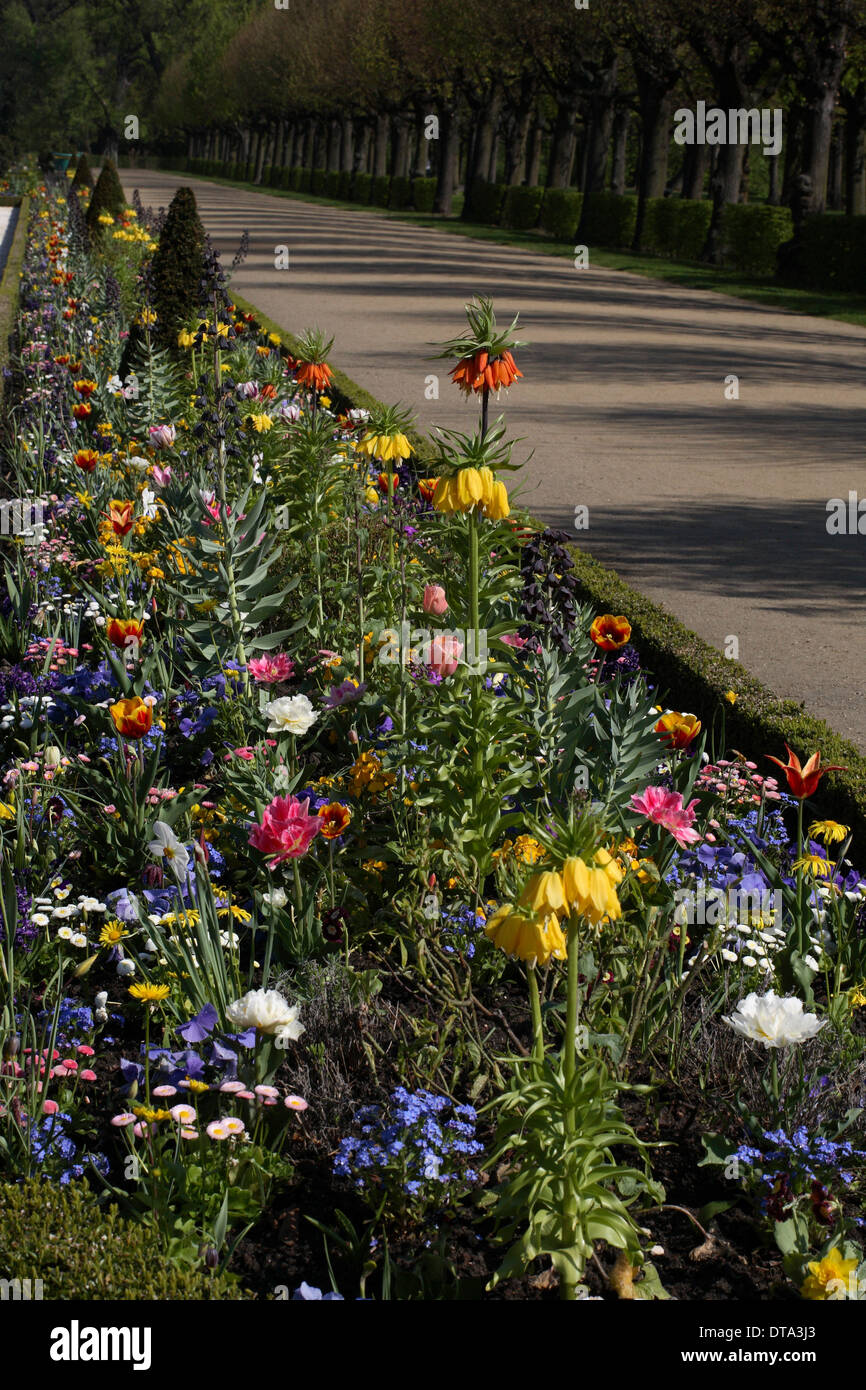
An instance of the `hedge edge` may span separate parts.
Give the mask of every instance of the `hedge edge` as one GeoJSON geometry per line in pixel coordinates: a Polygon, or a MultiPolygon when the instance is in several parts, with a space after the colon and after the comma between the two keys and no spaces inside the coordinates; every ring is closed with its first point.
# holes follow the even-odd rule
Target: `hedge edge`
{"type": "Polygon", "coordinates": [[[0,402],[2,402],[4,387],[3,369],[9,364],[10,338],[14,330],[17,315],[20,289],[20,273],[26,249],[30,215],[30,198],[24,194],[20,199],[16,199],[18,214],[15,231],[0,284],[0,402]]]}
{"type": "MultiPolygon", "coordinates": [[[[575,563],[574,577],[581,595],[600,611],[628,616],[644,664],[657,680],[660,700],[672,689],[680,708],[692,708],[709,728],[717,709],[725,708],[726,743],[761,764],[767,753],[782,757],[786,741],[802,759],[818,748],[824,762],[842,764],[848,771],[827,775],[813,801],[843,817],[866,842],[866,759],[852,744],[794,700],[782,700],[737,662],[729,659],[689,629],[669,611],[626,583],[615,570],[606,567],[572,542],[569,548],[575,563]],[[734,690],[738,698],[733,707],[723,700],[727,691],[734,690]]],[[[333,369],[335,386],[351,408],[371,408],[380,402],[338,369],[333,369]]],[[[289,352],[295,352],[298,339],[231,290],[236,307],[252,315],[265,331],[278,333],[289,352]]],[[[421,460],[432,460],[436,455],[430,440],[414,431],[409,437],[421,460]]],[[[543,530],[543,523],[530,516],[530,524],[543,530]]],[[[772,769],[767,763],[764,774],[769,775],[772,769]]]]}

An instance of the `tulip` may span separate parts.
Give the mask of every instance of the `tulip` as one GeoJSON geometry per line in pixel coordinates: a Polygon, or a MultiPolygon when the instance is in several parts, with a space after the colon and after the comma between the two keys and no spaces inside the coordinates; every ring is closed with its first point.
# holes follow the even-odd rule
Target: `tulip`
{"type": "Polygon", "coordinates": [[[699,734],[701,727],[701,722],[693,714],[683,714],[668,710],[655,725],[654,729],[668,745],[672,749],[683,749],[699,734]]]}
{"type": "Polygon", "coordinates": [[[99,454],[95,451],[91,449],[82,449],[75,452],[74,457],[74,463],[84,471],[89,473],[93,472],[99,461],[99,454]]]}
{"type": "Polygon", "coordinates": [[[430,615],[442,616],[449,608],[444,588],[438,585],[432,584],[425,586],[423,602],[424,612],[430,615]]]}
{"type": "Polygon", "coordinates": [[[137,740],[145,736],[151,730],[153,715],[152,706],[137,696],[121,700],[109,707],[109,712],[118,733],[127,738],[137,740]]]}
{"type": "Polygon", "coordinates": [[[106,628],[106,636],[111,644],[121,650],[125,649],[129,638],[134,638],[136,643],[142,643],[144,626],[143,621],[129,618],[125,619],[111,618],[108,622],[106,628]]]}
{"type": "Polygon", "coordinates": [[[801,766],[799,759],[792,751],[789,746],[785,744],[788,755],[788,763],[784,764],[777,758],[770,755],[765,755],[785,772],[789,788],[795,797],[802,800],[813,795],[824,774],[833,771],[844,771],[848,769],[835,765],[821,766],[821,755],[819,751],[812,754],[805,764],[801,766]]]}
{"type": "Polygon", "coordinates": [[[125,535],[132,529],[134,522],[134,504],[129,501],[112,500],[107,514],[116,535],[121,536],[125,535]]]}
{"type": "Polygon", "coordinates": [[[625,617],[606,614],[596,618],[591,627],[589,635],[594,644],[604,651],[618,650],[628,642],[631,635],[631,625],[625,617]]]}
{"type": "Polygon", "coordinates": [[[429,650],[428,665],[441,677],[451,676],[455,673],[458,667],[463,650],[463,645],[457,638],[450,636],[437,636],[431,641],[429,650]]]}

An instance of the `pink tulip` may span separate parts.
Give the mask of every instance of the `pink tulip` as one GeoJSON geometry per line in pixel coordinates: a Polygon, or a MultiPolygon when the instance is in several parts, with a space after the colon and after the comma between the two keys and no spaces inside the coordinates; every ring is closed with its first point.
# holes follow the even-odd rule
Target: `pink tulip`
{"type": "Polygon", "coordinates": [[[658,824],[669,831],[680,845],[684,847],[700,840],[700,836],[693,826],[695,815],[694,807],[698,806],[698,800],[694,799],[685,807],[681,793],[649,785],[642,794],[634,794],[631,799],[631,807],[653,823],[658,824]]]}
{"type": "Polygon", "coordinates": [[[250,844],[272,858],[269,867],[273,868],[288,859],[301,857],[306,854],[314,837],[321,828],[322,822],[319,816],[309,814],[309,798],[302,800],[290,795],[284,798],[276,797],[264,811],[261,825],[252,826],[249,837],[250,844]]]}
{"type": "Polygon", "coordinates": [[[444,588],[439,585],[432,584],[425,586],[423,602],[423,608],[425,613],[441,617],[448,609],[448,604],[444,588]]]}
{"type": "Polygon", "coordinates": [[[430,644],[428,660],[427,664],[441,677],[453,675],[457,670],[463,649],[462,643],[452,636],[438,636],[433,638],[430,644]]]}
{"type": "Polygon", "coordinates": [[[287,655],[280,653],[273,656],[265,656],[251,659],[248,664],[249,673],[258,684],[271,684],[290,680],[294,672],[294,663],[287,655]]]}
{"type": "Polygon", "coordinates": [[[153,481],[160,487],[166,487],[170,481],[172,474],[171,468],[167,466],[154,465],[152,472],[153,481]]]}
{"type": "Polygon", "coordinates": [[[176,431],[174,427],[169,425],[158,425],[149,427],[150,443],[157,448],[167,448],[174,444],[176,437],[176,431]]]}

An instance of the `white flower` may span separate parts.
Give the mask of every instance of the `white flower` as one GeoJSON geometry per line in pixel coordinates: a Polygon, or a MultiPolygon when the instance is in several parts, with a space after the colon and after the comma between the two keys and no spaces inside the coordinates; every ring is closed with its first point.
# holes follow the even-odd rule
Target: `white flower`
{"type": "Polygon", "coordinates": [[[280,909],[286,906],[288,899],[285,889],[279,888],[275,888],[265,895],[265,902],[269,904],[272,908],[280,909]]]}
{"type": "Polygon", "coordinates": [[[254,1026],[259,1032],[276,1036],[282,1040],[299,1038],[305,1029],[299,1020],[299,1006],[290,1004],[279,991],[258,989],[248,993],[228,1006],[226,1016],[230,1024],[242,1031],[254,1026]]]}
{"type": "Polygon", "coordinates": [[[41,913],[33,913],[31,916],[31,922],[38,927],[44,927],[48,925],[50,920],[47,914],[39,912],[41,913]]]}
{"type": "Polygon", "coordinates": [[[98,1009],[104,1009],[107,1004],[108,996],[107,991],[99,991],[94,998],[94,1006],[98,1009]]]}
{"type": "Polygon", "coordinates": [[[87,937],[81,933],[73,934],[70,939],[72,945],[76,947],[84,947],[88,945],[87,937]]]}
{"type": "Polygon", "coordinates": [[[92,912],[101,913],[107,910],[105,903],[95,898],[89,897],[80,898],[79,904],[81,911],[85,913],[92,912]]]}
{"type": "Polygon", "coordinates": [[[290,775],[288,766],[285,764],[280,764],[274,771],[273,778],[274,788],[277,790],[283,790],[287,789],[290,775]]]}
{"type": "Polygon", "coordinates": [[[751,968],[755,966],[757,962],[755,957],[750,955],[745,955],[742,959],[742,963],[746,966],[751,968]]]}
{"type": "Polygon", "coordinates": [[[820,969],[819,963],[812,955],[806,955],[804,958],[804,963],[813,971],[817,973],[820,969]]]}
{"type": "Polygon", "coordinates": [[[724,960],[728,962],[735,963],[738,958],[736,952],[726,949],[721,949],[721,955],[724,960]]]}
{"type": "Polygon", "coordinates": [[[302,735],[306,733],[319,716],[306,696],[300,694],[289,697],[283,697],[265,705],[264,710],[270,721],[267,729],[267,733],[290,733],[296,735],[302,735]]]}
{"type": "Polygon", "coordinates": [[[78,915],[79,909],[76,905],[68,904],[54,909],[51,915],[54,920],[68,920],[78,915]]]}
{"type": "Polygon", "coordinates": [[[121,977],[127,977],[133,975],[136,969],[136,963],[128,958],[124,958],[118,964],[116,968],[116,974],[121,977]]]}
{"type": "Polygon", "coordinates": [[[68,927],[62,927],[58,930],[57,935],[58,939],[67,940],[72,940],[73,934],[72,929],[68,927]]]}
{"type": "Polygon", "coordinates": [[[169,825],[158,820],[153,827],[154,839],[148,843],[149,852],[156,858],[163,858],[167,866],[179,882],[183,882],[186,876],[189,864],[189,854],[185,847],[178,839],[169,825]]]}
{"type": "Polygon", "coordinates": [[[740,1002],[732,1015],[724,1020],[745,1038],[762,1043],[767,1048],[777,1048],[805,1042],[815,1036],[825,1024],[826,1020],[819,1020],[816,1015],[804,1013],[803,1001],[793,996],[779,997],[771,990],[763,996],[753,992],[740,1002]]]}

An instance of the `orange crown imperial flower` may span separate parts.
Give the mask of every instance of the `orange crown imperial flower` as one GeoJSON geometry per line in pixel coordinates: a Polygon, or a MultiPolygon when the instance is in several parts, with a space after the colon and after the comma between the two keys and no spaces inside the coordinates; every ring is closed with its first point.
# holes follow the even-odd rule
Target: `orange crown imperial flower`
{"type": "Polygon", "coordinates": [[[803,766],[786,742],[785,746],[788,753],[788,764],[771,755],[765,755],[785,772],[789,788],[796,798],[802,799],[813,796],[822,776],[831,771],[846,771],[847,768],[836,765],[821,766],[821,755],[819,751],[814,752],[803,766]]]}
{"type": "Polygon", "coordinates": [[[592,624],[589,635],[594,644],[604,651],[612,651],[617,650],[626,645],[631,635],[631,625],[625,617],[606,614],[596,618],[592,624]]]}
{"type": "Polygon", "coordinates": [[[142,738],[150,731],[153,719],[152,706],[137,696],[118,701],[109,707],[109,712],[118,733],[127,738],[135,740],[142,738]]]}

